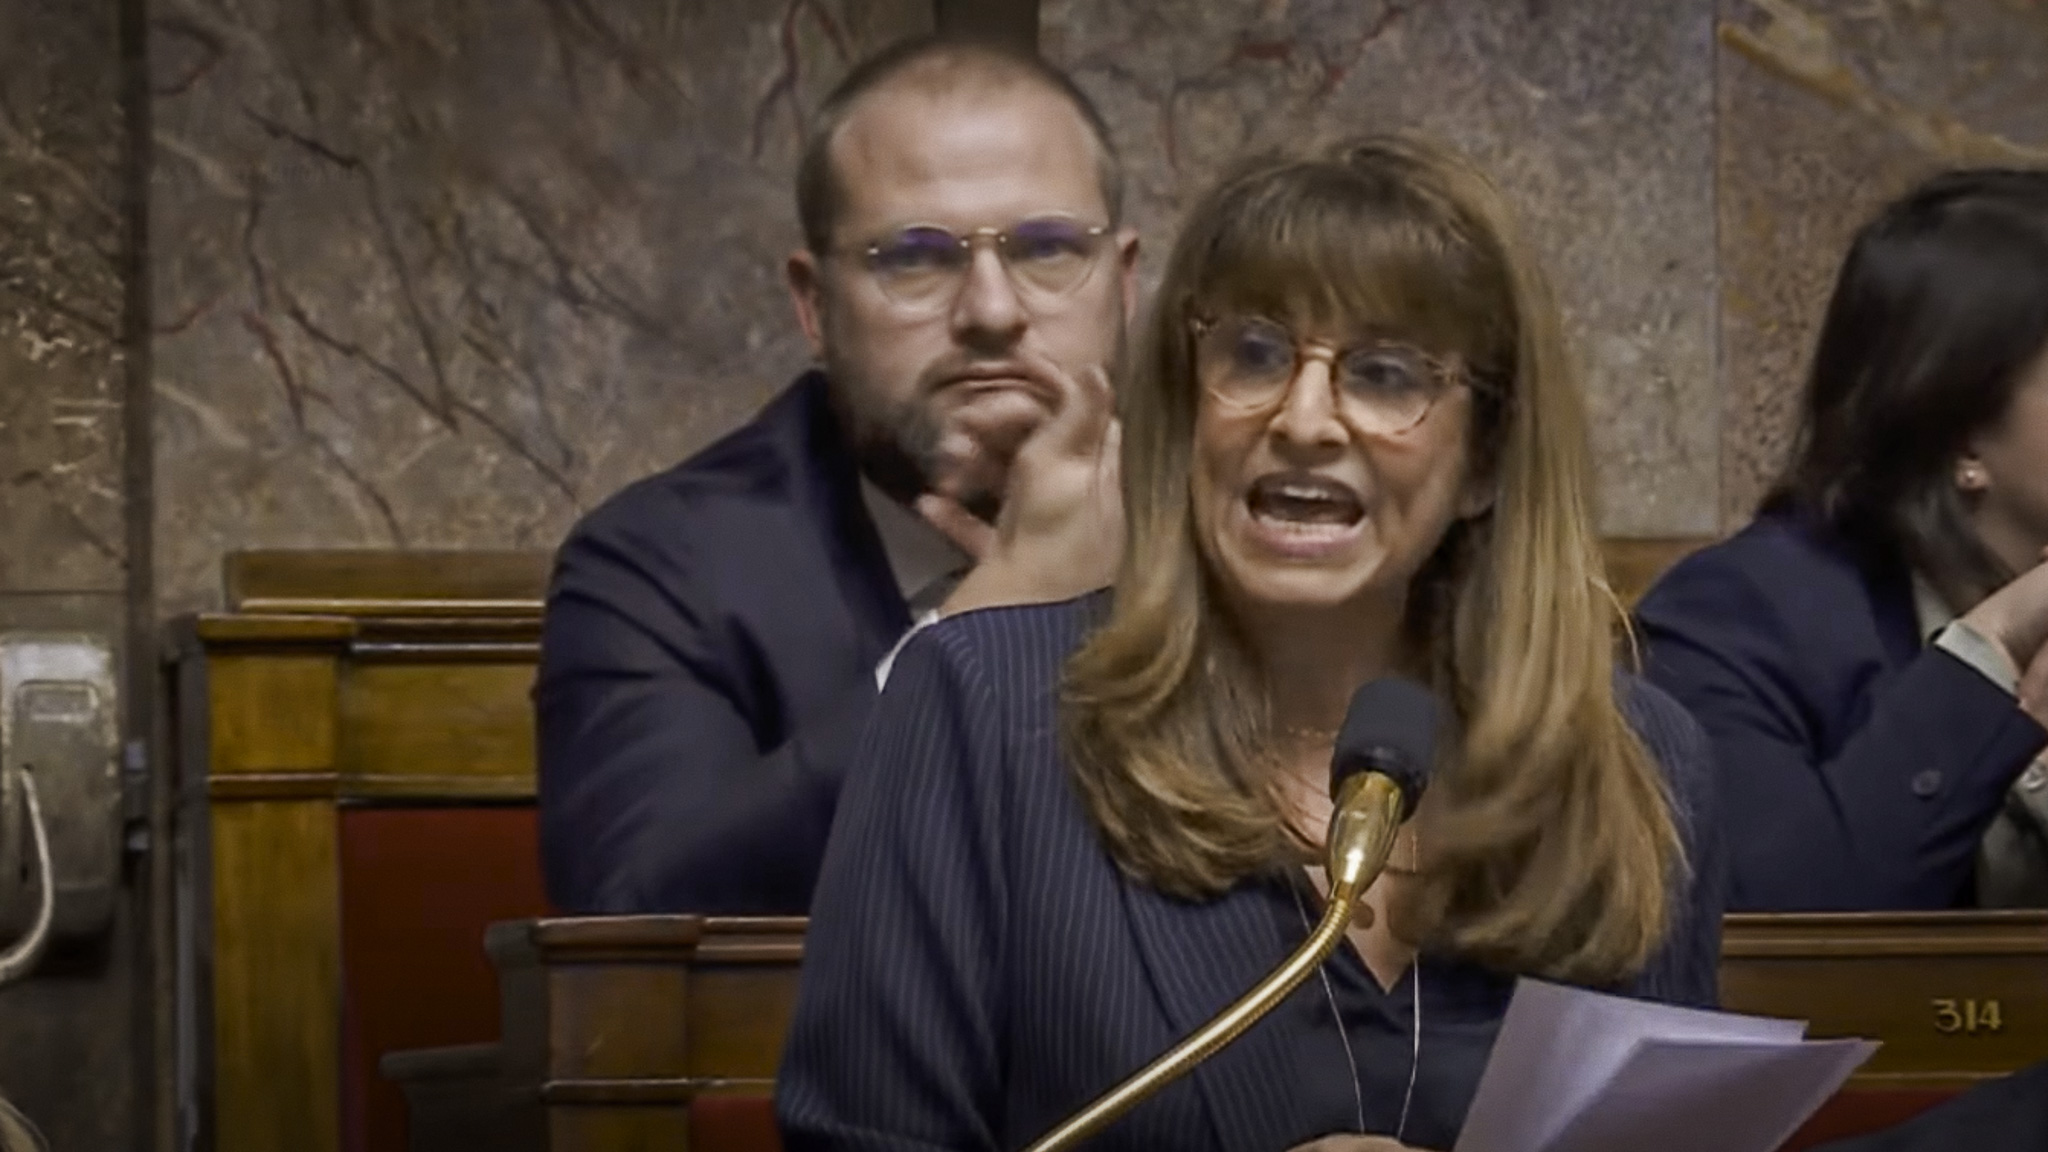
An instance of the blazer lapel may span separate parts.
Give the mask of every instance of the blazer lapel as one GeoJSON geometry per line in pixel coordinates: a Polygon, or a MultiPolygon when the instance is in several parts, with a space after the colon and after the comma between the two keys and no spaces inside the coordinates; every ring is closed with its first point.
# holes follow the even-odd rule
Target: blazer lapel
{"type": "MultiPolygon", "coordinates": [[[[1177,1038],[1185,1038],[1253,986],[1284,958],[1262,896],[1251,883],[1241,883],[1217,900],[1196,904],[1171,898],[1125,878],[1122,887],[1142,959],[1177,1038]]],[[[1268,1017],[1194,1068],[1191,1074],[1222,1148],[1228,1152],[1259,1152],[1284,1148],[1290,1116],[1285,1094],[1274,1089],[1286,1079],[1281,1070],[1292,1057],[1278,1022],[1268,1017]]]]}
{"type": "Polygon", "coordinates": [[[860,656],[866,667],[881,659],[912,624],[907,605],[895,581],[880,538],[862,501],[859,470],[829,401],[829,385],[821,372],[811,371],[791,389],[787,415],[777,423],[788,466],[799,481],[807,518],[816,525],[828,551],[828,565],[843,589],[859,635],[867,646],[860,656]]]}
{"type": "Polygon", "coordinates": [[[1898,669],[1911,662],[1933,638],[1920,633],[1910,575],[1901,570],[1871,575],[1867,580],[1878,637],[1890,669],[1898,669]]]}

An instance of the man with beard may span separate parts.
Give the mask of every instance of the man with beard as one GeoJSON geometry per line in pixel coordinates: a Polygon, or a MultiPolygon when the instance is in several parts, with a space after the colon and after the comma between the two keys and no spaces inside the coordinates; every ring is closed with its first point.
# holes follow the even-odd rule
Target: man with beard
{"type": "Polygon", "coordinates": [[[537,687],[542,853],[551,901],[568,912],[804,913],[842,782],[894,650],[918,622],[965,608],[1068,598],[1109,582],[1122,537],[1114,475],[1118,432],[1106,382],[1133,305],[1136,235],[1119,225],[1120,169],[1100,116],[1067,77],[1039,60],[991,47],[927,39],[899,44],[857,67],[821,107],[799,168],[797,198],[806,244],[786,262],[797,317],[819,362],[745,426],[674,469],[635,483],[582,520],[562,547],[550,589],[537,687]]]}

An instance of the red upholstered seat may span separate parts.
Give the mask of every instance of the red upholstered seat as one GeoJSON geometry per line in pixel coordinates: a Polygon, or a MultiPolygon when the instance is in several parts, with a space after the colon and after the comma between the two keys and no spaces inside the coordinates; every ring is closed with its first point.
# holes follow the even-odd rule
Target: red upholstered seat
{"type": "Polygon", "coordinates": [[[500,1028],[497,978],[482,946],[486,927],[493,922],[548,914],[539,871],[536,811],[530,804],[481,806],[351,807],[340,812],[342,986],[343,990],[343,1152],[394,1152],[407,1146],[405,1099],[398,1086],[378,1073],[378,1060],[390,1052],[497,1040],[500,1028]]]}
{"type": "Polygon", "coordinates": [[[1956,1094],[1955,1090],[1901,1088],[1895,1089],[1847,1088],[1828,1101],[1782,1148],[1780,1152],[1799,1152],[1831,1141],[1880,1130],[1901,1123],[1956,1094]]]}
{"type": "Polygon", "coordinates": [[[767,1097],[721,1097],[700,1098],[692,1105],[690,1120],[690,1146],[693,1152],[780,1152],[779,1136],[774,1119],[772,1100],[767,1097]]]}

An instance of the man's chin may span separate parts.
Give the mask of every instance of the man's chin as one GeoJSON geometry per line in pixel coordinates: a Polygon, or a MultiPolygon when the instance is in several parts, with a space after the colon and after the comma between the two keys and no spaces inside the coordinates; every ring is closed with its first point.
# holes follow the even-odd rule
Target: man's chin
{"type": "Polygon", "coordinates": [[[977,387],[945,393],[935,397],[929,417],[947,434],[965,435],[999,456],[1008,456],[1051,415],[1051,407],[1036,386],[1004,386],[977,382],[977,387]]]}
{"type": "Polygon", "coordinates": [[[991,491],[978,491],[964,494],[959,501],[962,507],[978,519],[990,525],[995,523],[1001,508],[1001,493],[991,491]]]}

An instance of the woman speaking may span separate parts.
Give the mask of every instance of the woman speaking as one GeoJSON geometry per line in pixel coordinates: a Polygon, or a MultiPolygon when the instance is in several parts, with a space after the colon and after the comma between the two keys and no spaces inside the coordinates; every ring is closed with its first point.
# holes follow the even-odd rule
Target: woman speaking
{"type": "MultiPolygon", "coordinates": [[[[1020,1148],[1205,1022],[1295,949],[1321,912],[1320,858],[1333,739],[1356,687],[1394,673],[1428,685],[1446,714],[1432,783],[1338,953],[1259,1025],[1103,1132],[1090,1147],[1112,1149],[1450,1148],[1460,1128],[1518,973],[1698,1005],[1714,999],[1720,893],[1704,738],[1673,702],[1613,666],[1618,612],[1604,586],[1589,505],[1587,429],[1553,305],[1484,177],[1431,145],[1373,139],[1244,167],[1207,195],[1184,224],[1112,421],[1104,381],[1064,381],[1053,433],[1078,461],[1118,442],[1125,542],[1113,589],[1061,603],[963,612],[922,631],[902,652],[844,797],[816,897],[797,1014],[779,1075],[779,1115],[791,1150],[1020,1148]]],[[[1003,518],[1060,515],[1056,507],[1004,507],[1003,518]]],[[[1082,483],[1040,487],[1089,499],[1082,483]]]]}

